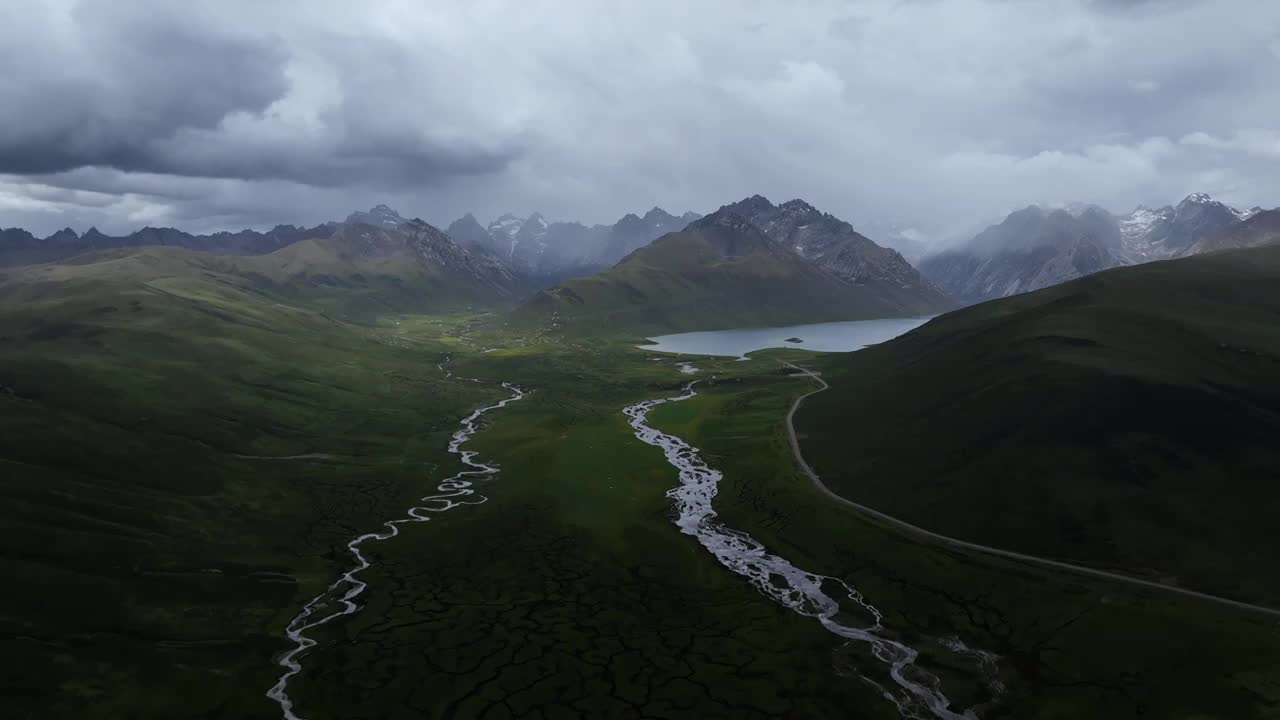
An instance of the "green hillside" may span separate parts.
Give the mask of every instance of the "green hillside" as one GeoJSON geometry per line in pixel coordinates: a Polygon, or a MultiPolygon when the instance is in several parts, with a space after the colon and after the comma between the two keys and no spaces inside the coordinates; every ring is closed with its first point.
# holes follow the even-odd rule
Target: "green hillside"
{"type": "Polygon", "coordinates": [[[573,332],[652,334],[667,332],[917,315],[927,312],[910,292],[896,293],[877,286],[869,287],[844,281],[769,239],[761,231],[735,214],[722,211],[693,224],[681,232],[669,234],[626,257],[613,268],[592,276],[572,279],[538,294],[515,313],[521,321],[553,322],[573,332]]]}
{"type": "Polygon", "coordinates": [[[192,278],[249,293],[265,294],[276,301],[303,303],[347,319],[370,321],[380,316],[411,311],[441,311],[510,305],[524,293],[524,284],[489,253],[461,249],[438,230],[420,221],[409,221],[403,226],[390,229],[350,223],[328,229],[329,235],[296,242],[264,255],[216,255],[176,247],[142,246],[86,253],[55,264],[12,267],[0,271],[0,283],[10,281],[4,291],[17,299],[25,293],[65,294],[65,284],[146,282],[156,289],[175,277],[192,278]]]}
{"type": "Polygon", "coordinates": [[[1272,530],[1280,487],[1280,248],[1263,248],[1108,271],[1061,286],[948,314],[897,340],[858,353],[822,359],[832,388],[811,398],[796,418],[804,453],[827,483],[845,496],[939,532],[1015,550],[1111,568],[1242,599],[1280,602],[1280,544],[1272,530]]]}
{"type": "MultiPolygon", "coordinates": [[[[677,474],[660,452],[636,440],[620,409],[642,399],[675,395],[688,380],[674,356],[660,360],[620,339],[524,337],[482,315],[399,315],[376,325],[350,325],[311,304],[291,303],[196,253],[151,251],[0,275],[0,570],[15,583],[0,599],[0,687],[14,718],[280,718],[280,708],[263,695],[278,677],[284,626],[307,600],[350,565],[343,544],[395,516],[459,466],[445,450],[461,416],[498,398],[497,379],[530,389],[526,399],[486,418],[467,447],[502,469],[481,485],[488,502],[439,515],[370,550],[364,611],[312,633],[318,643],[290,688],[300,717],[481,717],[499,704],[522,716],[543,710],[596,717],[899,717],[897,710],[865,676],[885,678],[885,664],[808,618],[771,601],[672,524],[670,491],[677,474]],[[452,378],[435,366],[448,355],[452,372],[484,383],[452,378]]],[[[965,707],[1000,696],[984,718],[1269,716],[1277,706],[1274,622],[1214,605],[919,543],[863,519],[819,494],[802,476],[784,436],[785,409],[809,386],[775,361],[813,356],[781,350],[742,364],[733,358],[700,359],[699,397],[655,409],[652,422],[687,439],[725,476],[715,503],[722,520],[811,571],[843,579],[881,609],[891,636],[911,644],[951,698],[965,707]],[[1002,693],[951,639],[996,653],[1002,693]]]]}
{"type": "Polygon", "coordinates": [[[443,450],[459,416],[496,393],[484,386],[447,382],[435,366],[450,341],[407,344],[389,330],[347,325],[320,311],[282,303],[237,276],[218,272],[214,259],[184,250],[153,249],[76,265],[37,267],[0,273],[0,528],[0,572],[20,583],[0,601],[1,688],[14,717],[71,717],[91,706],[95,717],[183,717],[197,707],[219,707],[223,717],[247,717],[274,676],[268,659],[283,647],[279,626],[302,597],[331,582],[335,548],[354,526],[372,527],[419,495],[424,467],[448,459],[443,450]]]}

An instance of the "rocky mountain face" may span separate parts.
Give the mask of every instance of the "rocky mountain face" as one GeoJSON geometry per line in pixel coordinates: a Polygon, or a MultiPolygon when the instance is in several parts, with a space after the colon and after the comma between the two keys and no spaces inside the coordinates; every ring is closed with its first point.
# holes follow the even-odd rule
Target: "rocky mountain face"
{"type": "Polygon", "coordinates": [[[1245,219],[1214,235],[1201,239],[1190,248],[1187,254],[1203,254],[1227,250],[1280,244],[1280,210],[1250,211],[1244,214],[1245,219]]]}
{"type": "Polygon", "coordinates": [[[292,266],[303,271],[370,275],[401,279],[425,279],[444,286],[468,288],[482,294],[490,290],[498,297],[511,297],[516,294],[521,283],[508,266],[493,254],[483,249],[468,249],[457,243],[441,230],[419,219],[413,219],[394,224],[382,222],[376,225],[363,222],[349,222],[338,225],[330,236],[296,244],[280,253],[285,267],[292,266]]]}
{"type": "Polygon", "coordinates": [[[1115,249],[1119,243],[1119,227],[1096,227],[1063,210],[1047,210],[1031,206],[1011,214],[1005,221],[978,234],[968,247],[931,256],[920,263],[920,270],[953,298],[969,304],[1048,287],[1119,264],[1115,249]]]}
{"type": "Polygon", "coordinates": [[[1176,205],[1156,208],[1139,207],[1129,214],[1117,217],[1096,206],[1082,205],[1055,210],[1033,206],[1011,213],[1001,224],[987,228],[963,246],[927,257],[919,263],[920,271],[946,293],[963,303],[970,304],[1051,286],[1108,268],[1189,255],[1202,251],[1205,243],[1254,216],[1259,210],[1239,211],[1200,193],[1189,196],[1176,205]]]}
{"type": "Polygon", "coordinates": [[[1047,287],[1119,264],[1119,231],[1114,222],[1108,225],[1095,212],[1082,219],[1065,210],[1048,211],[1035,205],[1009,215],[1005,221],[982,232],[965,248],[944,252],[925,259],[921,264],[921,271],[952,297],[964,303],[974,303],[1047,287]]]}
{"type": "Polygon", "coordinates": [[[1128,263],[1138,263],[1193,254],[1192,248],[1200,241],[1217,234],[1259,212],[1259,208],[1243,211],[1232,208],[1201,192],[1189,196],[1175,206],[1167,206],[1155,209],[1140,206],[1128,215],[1118,218],[1122,238],[1121,259],[1128,263]]]}
{"type": "Polygon", "coordinates": [[[492,250],[492,236],[470,212],[466,215],[450,224],[445,232],[456,242],[465,247],[486,247],[492,250]]]}
{"type": "Polygon", "coordinates": [[[854,284],[883,289],[894,294],[914,297],[918,312],[924,313],[941,311],[951,306],[951,302],[896,251],[879,245],[854,230],[850,224],[832,215],[821,212],[803,200],[792,200],[776,206],[764,197],[755,195],[725,208],[743,217],[758,227],[771,239],[838,277],[854,284]]]}

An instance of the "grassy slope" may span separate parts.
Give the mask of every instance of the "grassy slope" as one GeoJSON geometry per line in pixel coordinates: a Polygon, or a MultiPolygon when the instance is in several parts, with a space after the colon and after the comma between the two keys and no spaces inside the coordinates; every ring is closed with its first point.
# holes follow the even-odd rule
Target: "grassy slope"
{"type": "MultiPolygon", "coordinates": [[[[519,381],[534,393],[491,419],[469,447],[502,464],[503,473],[483,488],[490,502],[440,516],[370,550],[368,608],[355,618],[326,628],[292,690],[306,718],[460,717],[522,713],[536,707],[568,717],[766,717],[897,716],[872,688],[835,668],[869,660],[847,652],[823,629],[770,603],[672,526],[665,492],[676,480],[659,452],[634,440],[619,410],[637,399],[672,393],[686,380],[673,365],[618,343],[524,339],[471,329],[460,341],[458,318],[407,318],[390,328],[357,328],[226,285],[228,278],[188,275],[42,287],[0,284],[0,384],[5,384],[0,456],[6,458],[3,571],[28,583],[0,600],[7,705],[18,717],[279,718],[262,694],[273,680],[282,624],[347,561],[338,549],[347,538],[401,512],[427,481],[454,467],[442,451],[460,413],[494,396],[490,386],[443,381],[433,364],[447,350],[463,375],[519,381]],[[310,452],[339,453],[334,461],[246,461],[233,454],[288,455],[310,452]],[[255,570],[294,574],[299,584],[266,582],[255,570]]],[[[732,525],[748,530],[803,567],[848,578],[889,614],[887,622],[937,660],[936,638],[956,633],[972,644],[997,651],[1011,696],[991,717],[1252,717],[1278,705],[1275,628],[1222,610],[941,551],[899,539],[826,503],[797,475],[781,432],[784,409],[808,384],[778,375],[771,363],[698,362],[726,379],[695,402],[664,407],[655,421],[687,436],[728,474],[717,505],[732,525]]],[[[975,698],[975,687],[943,668],[952,697],[975,698]]]]}
{"type": "Polygon", "coordinates": [[[1261,249],[1115,270],[1030,295],[994,302],[946,315],[902,338],[863,352],[824,360],[833,389],[813,397],[796,417],[805,455],[831,487],[846,496],[940,532],[1021,551],[1126,570],[1238,598],[1280,603],[1280,548],[1271,529],[1274,504],[1280,499],[1280,451],[1274,441],[1280,428],[1280,249],[1261,249]]]}
{"type": "Polygon", "coordinates": [[[631,255],[611,269],[592,276],[568,280],[556,289],[540,293],[516,315],[522,321],[540,323],[553,316],[570,332],[600,334],[619,332],[643,334],[749,326],[761,326],[921,314],[929,310],[928,304],[897,289],[853,285],[840,280],[759,235],[762,244],[743,254],[726,256],[722,248],[733,243],[746,244],[751,241],[721,227],[669,234],[631,255]]]}
{"type": "MultiPolygon", "coordinates": [[[[876,663],[818,626],[768,601],[672,525],[666,492],[676,479],[659,452],[632,439],[620,409],[641,398],[675,394],[685,380],[672,366],[613,345],[594,342],[505,350],[461,361],[470,374],[520,379],[536,391],[507,410],[470,447],[503,464],[503,473],[486,491],[491,500],[470,513],[421,526],[378,551],[369,612],[326,633],[316,667],[298,685],[309,718],[522,716],[537,707],[553,717],[897,717],[891,705],[845,668],[876,663]]],[[[1202,604],[944,551],[901,539],[822,499],[796,470],[783,435],[782,419],[791,400],[811,386],[776,372],[774,362],[697,361],[725,379],[693,401],[656,410],[654,422],[689,439],[727,476],[716,504],[731,525],[748,531],[806,569],[845,577],[887,613],[886,622],[898,636],[924,649],[923,663],[946,678],[948,695],[966,704],[985,698],[978,684],[939,648],[938,639],[954,635],[1000,654],[1001,677],[1011,692],[986,718],[1258,717],[1278,707],[1276,654],[1280,641],[1273,624],[1202,604]]]]}
{"type": "Polygon", "coordinates": [[[369,257],[347,251],[340,240],[325,238],[295,242],[271,254],[247,256],[215,255],[173,247],[147,246],[88,253],[60,263],[0,269],[0,283],[25,285],[28,294],[43,286],[51,295],[63,292],[60,283],[97,281],[111,283],[141,279],[203,277],[204,282],[215,283],[262,297],[268,301],[304,305],[340,318],[366,323],[387,315],[427,311],[435,313],[477,310],[511,304],[511,298],[500,298],[491,287],[420,264],[406,253],[369,257]]]}
{"type": "MultiPolygon", "coordinates": [[[[1184,600],[931,547],[887,531],[822,497],[791,461],[782,420],[794,397],[813,388],[806,379],[765,376],[708,388],[686,407],[666,406],[654,415],[664,428],[687,438],[726,474],[716,504],[725,523],[748,532],[804,569],[845,578],[886,614],[885,625],[923,651],[922,663],[941,675],[950,698],[972,702],[980,698],[952,672],[934,641],[956,634],[970,645],[996,652],[1008,695],[983,718],[1179,718],[1272,716],[1280,707],[1280,666],[1276,662],[1280,636],[1274,620],[1245,616],[1203,603],[1184,600]]],[[[838,663],[844,649],[833,652],[838,663]]]]}
{"type": "Polygon", "coordinates": [[[234,278],[179,264],[166,251],[95,265],[39,269],[22,281],[0,282],[0,569],[15,583],[0,601],[4,696],[17,717],[81,716],[89,706],[97,717],[242,717],[265,710],[260,694],[274,681],[269,658],[283,646],[279,630],[300,601],[333,579],[336,548],[357,527],[368,527],[416,497],[432,464],[452,462],[442,451],[459,417],[492,392],[475,385],[446,382],[433,365],[448,341],[404,348],[386,331],[350,326],[254,293],[234,278]],[[326,460],[276,461],[241,458],[237,455],[285,456],[312,453],[336,455],[326,460]]]}

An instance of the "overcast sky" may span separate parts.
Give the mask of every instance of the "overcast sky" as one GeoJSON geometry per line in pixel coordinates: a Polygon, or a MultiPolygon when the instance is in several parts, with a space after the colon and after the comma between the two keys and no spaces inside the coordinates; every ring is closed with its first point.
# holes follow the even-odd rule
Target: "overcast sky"
{"type": "Polygon", "coordinates": [[[799,196],[860,226],[887,218],[937,235],[953,233],[1031,202],[1091,201],[1121,212],[1141,203],[1166,204],[1198,190],[1242,206],[1280,206],[1280,2],[1265,0],[905,0],[896,2],[720,0],[395,0],[268,2],[0,0],[0,224],[46,233],[64,226],[122,232],[147,224],[202,230],[320,222],[381,201],[441,225],[470,210],[485,221],[507,210],[601,223],[657,204],[673,212],[704,211],[757,192],[779,201],[799,196]]]}

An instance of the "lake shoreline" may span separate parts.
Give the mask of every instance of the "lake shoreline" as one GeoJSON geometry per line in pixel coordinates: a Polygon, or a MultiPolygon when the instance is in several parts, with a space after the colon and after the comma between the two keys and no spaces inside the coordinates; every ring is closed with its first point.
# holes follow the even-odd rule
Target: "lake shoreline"
{"type": "Polygon", "coordinates": [[[647,338],[651,344],[636,346],[644,350],[687,355],[705,355],[746,358],[747,354],[759,350],[778,348],[795,348],[818,352],[850,352],[900,336],[928,322],[934,316],[831,322],[788,326],[704,331],[664,335],[647,338]]]}

